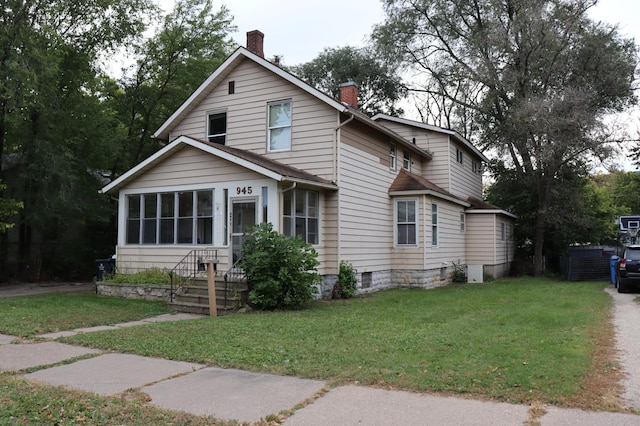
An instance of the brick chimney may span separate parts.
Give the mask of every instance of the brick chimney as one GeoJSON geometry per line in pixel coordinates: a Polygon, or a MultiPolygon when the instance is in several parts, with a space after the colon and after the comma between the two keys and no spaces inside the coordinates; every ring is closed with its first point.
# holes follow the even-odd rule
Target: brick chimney
{"type": "Polygon", "coordinates": [[[253,53],[263,58],[264,58],[263,42],[264,38],[264,34],[258,30],[255,30],[247,32],[247,41],[246,48],[253,53]]]}
{"type": "Polygon", "coordinates": [[[358,85],[352,81],[348,81],[348,82],[340,84],[340,101],[347,104],[356,109],[359,107],[358,102],[358,85]]]}

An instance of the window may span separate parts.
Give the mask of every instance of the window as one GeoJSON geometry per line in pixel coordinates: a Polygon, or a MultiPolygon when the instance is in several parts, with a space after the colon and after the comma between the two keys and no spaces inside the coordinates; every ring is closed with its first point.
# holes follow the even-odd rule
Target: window
{"type": "Polygon", "coordinates": [[[416,202],[415,200],[396,200],[396,244],[402,246],[417,246],[417,225],[416,202]]]}
{"type": "Polygon", "coordinates": [[[201,244],[213,244],[213,190],[202,190],[198,191],[186,191],[155,194],[127,195],[127,220],[126,243],[131,244],[201,244]]]}
{"type": "Polygon", "coordinates": [[[392,143],[390,146],[390,169],[395,170],[396,170],[396,145],[392,143]]]}
{"type": "Polygon", "coordinates": [[[300,189],[296,189],[285,192],[283,196],[284,207],[283,210],[283,233],[288,236],[300,236],[306,242],[312,244],[318,244],[319,240],[319,192],[300,189]]]}
{"type": "Polygon", "coordinates": [[[143,226],[143,244],[155,244],[157,237],[157,194],[143,194],[144,201],[143,226]]]}
{"type": "Polygon", "coordinates": [[[466,217],[464,212],[461,212],[460,215],[460,231],[461,233],[465,232],[466,224],[466,217]]]}
{"type": "Polygon", "coordinates": [[[208,115],[208,124],[207,137],[209,142],[219,143],[224,146],[226,137],[226,130],[227,120],[226,113],[222,113],[214,113],[208,115]]]}
{"type": "Polygon", "coordinates": [[[267,223],[268,221],[268,187],[264,186],[263,188],[262,186],[262,197],[263,223],[267,223]]]}
{"type": "Polygon", "coordinates": [[[458,163],[463,164],[463,151],[457,148],[456,149],[456,160],[458,163]]]}
{"type": "Polygon", "coordinates": [[[233,80],[228,82],[228,94],[234,94],[235,92],[235,80],[234,82],[233,80]]]}
{"type": "Polygon", "coordinates": [[[500,223],[501,227],[501,241],[505,241],[506,239],[506,224],[503,222],[500,223]]]}
{"type": "Polygon", "coordinates": [[[291,101],[281,101],[283,102],[271,103],[268,106],[268,151],[279,151],[291,149],[291,124],[292,120],[291,107],[291,101]]]}
{"type": "Polygon", "coordinates": [[[403,155],[403,168],[406,170],[411,171],[411,152],[407,150],[404,150],[403,155]]]}
{"type": "Polygon", "coordinates": [[[196,232],[197,238],[196,242],[199,244],[213,244],[213,191],[199,191],[197,194],[197,215],[196,232]]]}
{"type": "Polygon", "coordinates": [[[432,229],[432,246],[437,246],[438,244],[438,206],[436,203],[432,203],[431,207],[432,213],[432,221],[431,219],[432,225],[431,224],[432,229]]]}
{"type": "Polygon", "coordinates": [[[127,219],[127,223],[126,240],[128,244],[139,244],[140,240],[140,226],[141,195],[132,195],[127,197],[127,208],[128,212],[127,219]]]}
{"type": "Polygon", "coordinates": [[[472,163],[472,172],[474,173],[478,173],[480,169],[477,161],[473,160],[472,163]]]}

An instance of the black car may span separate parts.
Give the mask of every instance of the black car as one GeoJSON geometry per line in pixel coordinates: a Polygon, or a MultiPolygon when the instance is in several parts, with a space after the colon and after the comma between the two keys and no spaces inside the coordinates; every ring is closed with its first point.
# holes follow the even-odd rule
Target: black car
{"type": "Polygon", "coordinates": [[[640,245],[632,245],[625,248],[624,252],[616,266],[616,286],[619,293],[627,293],[631,287],[640,287],[640,245]]]}

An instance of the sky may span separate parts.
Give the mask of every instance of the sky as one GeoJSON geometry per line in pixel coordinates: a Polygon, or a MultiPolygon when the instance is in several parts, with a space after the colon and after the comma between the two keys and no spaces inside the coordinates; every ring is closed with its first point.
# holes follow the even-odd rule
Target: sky
{"type": "MultiPolygon", "coordinates": [[[[213,3],[217,5],[226,5],[238,30],[232,37],[239,45],[246,46],[246,32],[257,29],[265,34],[264,43],[265,56],[269,58],[278,55],[286,65],[297,65],[314,59],[325,47],[363,46],[374,25],[382,22],[384,17],[382,2],[378,0],[223,0],[213,3]]],[[[623,34],[635,37],[640,44],[640,0],[601,0],[590,12],[593,19],[619,24],[623,34]]],[[[172,6],[173,0],[160,0],[160,5],[168,11],[172,6]]]]}

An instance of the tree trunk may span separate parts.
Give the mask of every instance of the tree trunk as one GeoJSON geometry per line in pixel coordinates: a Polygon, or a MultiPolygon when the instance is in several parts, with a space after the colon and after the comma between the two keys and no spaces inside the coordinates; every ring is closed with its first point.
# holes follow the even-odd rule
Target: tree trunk
{"type": "Polygon", "coordinates": [[[545,229],[545,216],[543,212],[539,211],[536,219],[535,230],[534,248],[533,269],[533,276],[538,277],[542,275],[543,269],[543,252],[545,229]]]}

